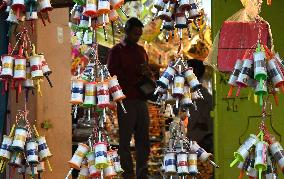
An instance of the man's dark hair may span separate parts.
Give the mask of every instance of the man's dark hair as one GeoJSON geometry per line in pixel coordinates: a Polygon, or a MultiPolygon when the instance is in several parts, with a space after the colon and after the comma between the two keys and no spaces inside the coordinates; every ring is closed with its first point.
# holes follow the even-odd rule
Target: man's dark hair
{"type": "Polygon", "coordinates": [[[144,27],[143,23],[137,18],[133,17],[129,19],[126,23],[124,29],[126,34],[130,32],[134,27],[139,27],[143,28],[144,27]]]}
{"type": "Polygon", "coordinates": [[[189,59],[188,61],[187,59],[188,66],[193,68],[193,71],[196,76],[198,79],[198,80],[202,79],[203,76],[205,72],[205,67],[202,61],[195,59],[189,59]]]}

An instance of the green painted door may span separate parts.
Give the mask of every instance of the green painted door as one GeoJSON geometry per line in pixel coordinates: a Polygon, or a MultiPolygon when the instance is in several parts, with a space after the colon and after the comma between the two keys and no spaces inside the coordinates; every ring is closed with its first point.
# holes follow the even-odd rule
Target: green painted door
{"type": "MultiPolygon", "coordinates": [[[[239,170],[235,165],[232,169],[228,166],[233,159],[233,152],[237,150],[241,143],[248,137],[250,133],[255,133],[258,131],[258,127],[261,121],[260,114],[261,116],[261,109],[258,104],[254,103],[253,96],[248,101],[249,91],[247,90],[242,90],[241,93],[240,98],[236,99],[231,99],[229,100],[225,98],[229,89],[225,81],[226,76],[222,74],[216,73],[214,77],[214,88],[215,104],[216,104],[214,112],[214,136],[215,154],[214,154],[216,162],[220,165],[220,169],[215,170],[215,179],[237,179],[239,174],[239,170]]],[[[284,17],[283,11],[284,1],[272,1],[272,6],[268,7],[265,0],[264,1],[261,16],[270,23],[274,41],[275,48],[280,54],[280,56],[284,57],[284,25],[283,21],[284,17]]],[[[220,28],[225,19],[229,17],[239,10],[242,6],[240,1],[236,0],[212,0],[212,26],[213,38],[220,28]]],[[[284,122],[283,118],[284,114],[284,96],[282,93],[279,97],[280,105],[276,108],[272,97],[273,107],[273,111],[270,117],[266,120],[266,124],[269,128],[272,134],[276,135],[277,139],[281,141],[282,146],[284,146],[284,122]]],[[[280,172],[279,179],[284,179],[284,175],[280,172]]]]}

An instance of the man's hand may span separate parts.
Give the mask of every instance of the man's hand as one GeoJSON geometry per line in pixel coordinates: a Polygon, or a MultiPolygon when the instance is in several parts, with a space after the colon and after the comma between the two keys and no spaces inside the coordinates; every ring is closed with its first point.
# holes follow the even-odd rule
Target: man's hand
{"type": "Polygon", "coordinates": [[[152,78],[153,74],[151,69],[149,65],[145,63],[141,65],[141,73],[144,77],[145,76],[149,78],[152,78]]]}

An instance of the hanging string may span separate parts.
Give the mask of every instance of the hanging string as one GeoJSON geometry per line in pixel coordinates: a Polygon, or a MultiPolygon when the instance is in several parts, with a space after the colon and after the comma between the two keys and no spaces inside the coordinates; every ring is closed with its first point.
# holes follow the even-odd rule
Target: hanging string
{"type": "Polygon", "coordinates": [[[14,52],[20,41],[22,41],[23,45],[26,50],[28,50],[28,45],[30,48],[31,49],[32,49],[32,45],[31,40],[28,34],[28,29],[27,31],[26,27],[22,27],[20,33],[19,31],[16,35],[17,40],[11,52],[10,53],[11,56],[14,52]]]}

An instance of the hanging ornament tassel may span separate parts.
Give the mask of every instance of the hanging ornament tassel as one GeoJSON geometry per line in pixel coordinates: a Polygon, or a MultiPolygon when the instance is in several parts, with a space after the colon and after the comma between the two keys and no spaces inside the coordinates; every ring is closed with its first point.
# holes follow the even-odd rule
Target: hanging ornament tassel
{"type": "Polygon", "coordinates": [[[180,39],[179,45],[177,53],[178,55],[180,53],[182,44],[182,40],[180,39]]]}
{"type": "Polygon", "coordinates": [[[121,12],[128,18],[129,18],[129,14],[128,16],[127,14],[122,8],[121,6],[120,8],[121,12]]]}
{"type": "Polygon", "coordinates": [[[5,91],[8,91],[8,80],[5,80],[5,91]]]}
{"type": "Polygon", "coordinates": [[[18,100],[19,94],[18,90],[16,90],[16,103],[18,103],[18,100]]]}
{"type": "Polygon", "coordinates": [[[176,99],[176,105],[175,103],[176,106],[174,107],[179,108],[179,98],[176,99]]]}
{"type": "Polygon", "coordinates": [[[20,94],[22,91],[22,87],[21,82],[18,82],[18,93],[20,94]]]}
{"type": "Polygon", "coordinates": [[[106,42],[108,39],[106,31],[106,27],[104,26],[106,26],[105,21],[105,14],[103,14],[103,29],[105,40],[106,42]]]}
{"type": "Polygon", "coordinates": [[[46,26],[46,24],[41,12],[38,12],[38,14],[41,19],[44,26],[46,26]]]}
{"type": "Polygon", "coordinates": [[[40,96],[42,97],[42,94],[40,84],[40,80],[36,80],[37,87],[37,91],[40,96]]]}
{"type": "Polygon", "coordinates": [[[48,159],[46,161],[49,169],[51,173],[53,171],[50,163],[48,159]]]}
{"type": "Polygon", "coordinates": [[[187,30],[188,34],[188,38],[191,39],[191,33],[188,25],[187,30]]]}
{"type": "Polygon", "coordinates": [[[169,40],[169,32],[167,30],[165,33],[166,42],[170,41],[169,40]]]}
{"type": "Polygon", "coordinates": [[[44,75],[48,82],[50,87],[51,87],[52,89],[53,85],[48,75],[44,75]]]}
{"type": "Polygon", "coordinates": [[[153,22],[156,18],[158,14],[158,11],[157,11],[152,18],[152,20],[153,22]]]}
{"type": "Polygon", "coordinates": [[[165,23],[165,20],[163,20],[160,28],[160,33],[162,31],[165,23]]]}
{"type": "Polygon", "coordinates": [[[92,22],[92,18],[93,17],[89,16],[89,20],[88,27],[91,27],[92,22]]]}
{"type": "Polygon", "coordinates": [[[16,82],[12,81],[11,88],[13,91],[15,88],[15,83],[16,82]]]}
{"type": "Polygon", "coordinates": [[[127,112],[124,105],[122,101],[120,101],[120,104],[124,113],[126,114],[127,112]]]}
{"type": "Polygon", "coordinates": [[[204,98],[200,90],[198,88],[197,92],[201,99],[205,99],[204,98]]]}
{"type": "Polygon", "coordinates": [[[193,21],[196,27],[197,31],[199,31],[200,30],[198,22],[197,23],[198,19],[196,17],[193,21]]]}
{"type": "Polygon", "coordinates": [[[239,96],[241,90],[241,87],[239,86],[237,90],[236,97],[240,97],[239,96]]]}
{"type": "Polygon", "coordinates": [[[6,163],[7,162],[3,161],[1,169],[1,173],[4,173],[6,165],[6,163]]]}
{"type": "Polygon", "coordinates": [[[34,171],[34,166],[32,164],[31,167],[32,177],[33,179],[35,174],[34,171]]]}
{"type": "Polygon", "coordinates": [[[50,13],[46,12],[47,19],[49,23],[51,23],[50,16],[49,18],[49,14],[50,13]]]}
{"type": "Polygon", "coordinates": [[[183,33],[182,29],[178,29],[178,32],[180,39],[181,42],[183,37],[183,33]]]}
{"type": "Polygon", "coordinates": [[[254,103],[256,103],[257,105],[258,101],[257,94],[256,96],[254,93],[254,103]]]}
{"type": "Polygon", "coordinates": [[[276,106],[280,105],[279,104],[279,100],[277,95],[275,91],[273,94],[273,95],[276,106]]]}
{"type": "Polygon", "coordinates": [[[0,171],[2,171],[3,162],[5,161],[1,160],[0,161],[0,171]]]}
{"type": "Polygon", "coordinates": [[[211,160],[209,160],[210,164],[211,164],[216,168],[220,168],[220,166],[216,164],[216,163],[211,160]]]}
{"type": "Polygon", "coordinates": [[[235,87],[231,86],[230,87],[227,97],[228,98],[232,96],[233,88],[235,87]]]}
{"type": "Polygon", "coordinates": [[[25,101],[28,102],[29,93],[29,89],[26,89],[25,92],[25,101]]]}
{"type": "Polygon", "coordinates": [[[75,105],[74,108],[74,118],[78,117],[77,116],[77,111],[78,105],[75,105]]]}
{"type": "Polygon", "coordinates": [[[15,174],[16,168],[14,167],[12,167],[12,171],[10,177],[10,179],[13,179],[13,177],[15,174]]]}
{"type": "Polygon", "coordinates": [[[91,121],[91,110],[92,109],[88,108],[88,121],[91,121]]]}
{"type": "Polygon", "coordinates": [[[105,179],[103,177],[103,169],[101,172],[101,179],[105,179]]]}
{"type": "Polygon", "coordinates": [[[259,102],[260,100],[260,106],[263,106],[263,95],[262,94],[258,97],[260,97],[259,102]]]}
{"type": "Polygon", "coordinates": [[[15,128],[15,124],[13,124],[13,125],[10,132],[9,137],[12,138],[15,128]]]}
{"type": "Polygon", "coordinates": [[[73,168],[71,168],[68,173],[66,177],[64,178],[67,179],[68,179],[71,174],[72,174],[73,168]]]}

